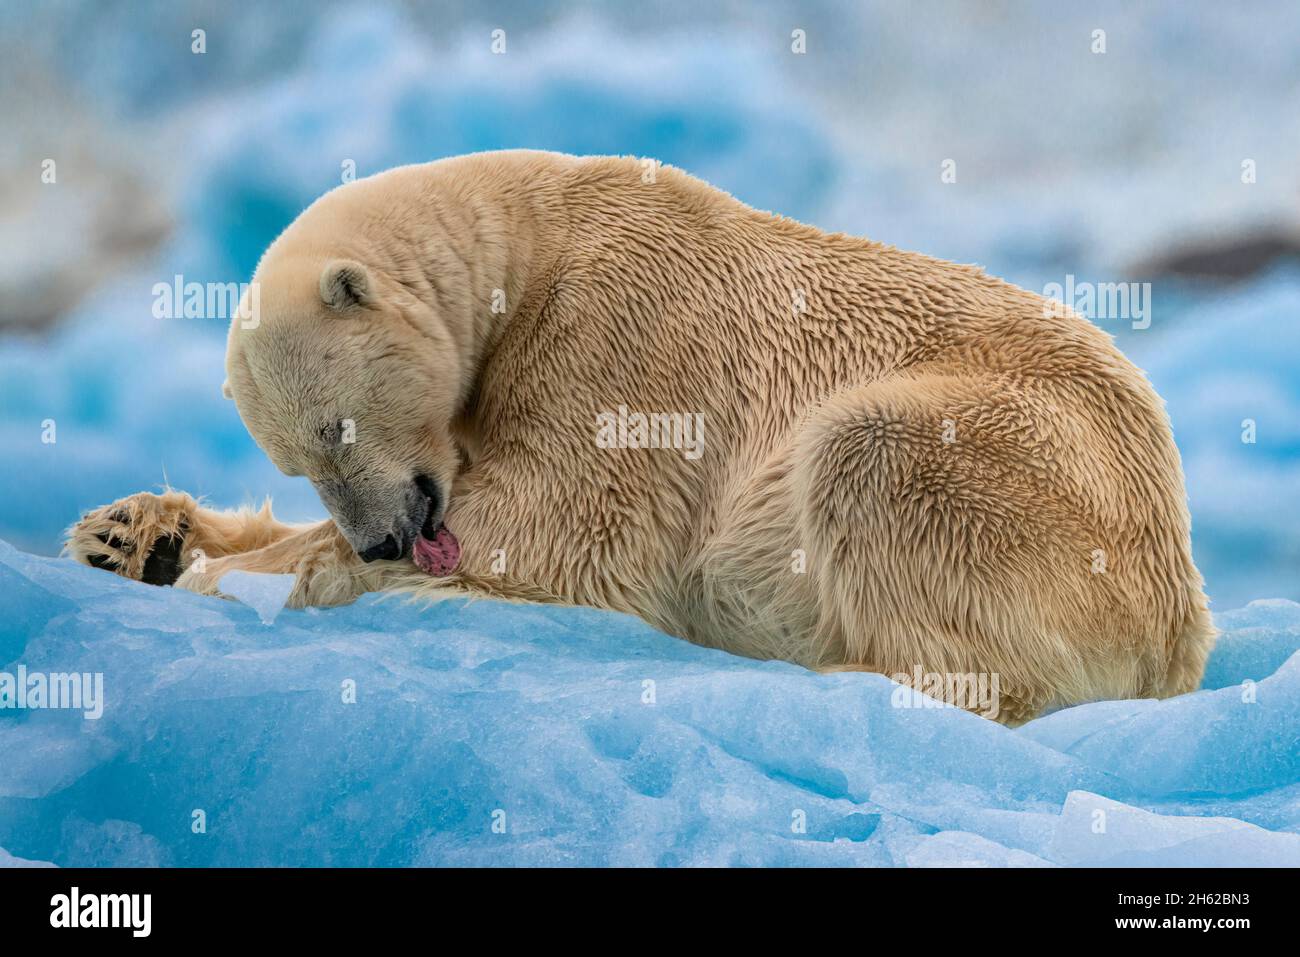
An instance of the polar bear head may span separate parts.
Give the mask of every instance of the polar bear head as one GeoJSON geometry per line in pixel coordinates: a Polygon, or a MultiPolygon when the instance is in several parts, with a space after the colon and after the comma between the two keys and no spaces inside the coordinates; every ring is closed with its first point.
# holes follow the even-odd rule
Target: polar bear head
{"type": "Polygon", "coordinates": [[[350,545],[364,561],[413,556],[428,571],[448,573],[430,556],[455,559],[459,548],[441,523],[460,460],[451,425],[470,388],[466,336],[394,276],[396,271],[299,244],[267,252],[249,289],[255,296],[232,322],[228,342],[226,391],[256,442],[284,474],[307,476],[350,545]]]}

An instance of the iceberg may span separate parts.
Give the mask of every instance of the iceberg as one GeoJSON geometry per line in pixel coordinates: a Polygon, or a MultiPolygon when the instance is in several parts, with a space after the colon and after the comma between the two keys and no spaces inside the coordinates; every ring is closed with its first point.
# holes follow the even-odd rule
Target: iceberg
{"type": "Polygon", "coordinates": [[[899,707],[896,685],[881,675],[817,675],[787,663],[751,661],[674,639],[629,616],[593,609],[454,599],[428,605],[376,594],[342,608],[280,611],[269,626],[245,603],[138,584],[65,560],[30,555],[0,542],[0,583],[11,602],[0,632],[0,670],[103,675],[102,717],[90,721],[74,709],[0,709],[0,862],[37,861],[62,866],[746,865],[1021,866],[1300,864],[1300,604],[1262,601],[1218,617],[1224,631],[1199,692],[1166,701],[1102,701],[1056,712],[1014,731],[956,709],[899,707]]]}

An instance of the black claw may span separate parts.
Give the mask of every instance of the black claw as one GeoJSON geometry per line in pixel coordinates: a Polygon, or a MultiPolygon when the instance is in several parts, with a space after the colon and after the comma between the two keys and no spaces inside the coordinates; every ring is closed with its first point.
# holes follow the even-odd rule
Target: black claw
{"type": "Polygon", "coordinates": [[[108,546],[117,549],[124,555],[129,555],[134,552],[135,546],[133,542],[125,541],[114,535],[108,538],[105,542],[108,546]]]}
{"type": "Polygon", "coordinates": [[[129,520],[130,516],[129,512],[124,509],[119,509],[110,516],[110,520],[120,524],[127,524],[129,520]]]}
{"type": "Polygon", "coordinates": [[[89,562],[93,567],[112,571],[116,569],[117,564],[113,559],[108,556],[102,555],[89,555],[87,557],[89,562]]]}
{"type": "Polygon", "coordinates": [[[95,538],[102,543],[119,551],[125,555],[129,555],[133,553],[135,549],[134,542],[122,539],[115,534],[109,533],[96,533],[95,538]]]}
{"type": "Polygon", "coordinates": [[[145,583],[155,585],[172,585],[179,578],[182,571],[180,556],[183,545],[183,538],[179,536],[159,537],[154,543],[151,552],[145,562],[141,579],[145,583]]]}

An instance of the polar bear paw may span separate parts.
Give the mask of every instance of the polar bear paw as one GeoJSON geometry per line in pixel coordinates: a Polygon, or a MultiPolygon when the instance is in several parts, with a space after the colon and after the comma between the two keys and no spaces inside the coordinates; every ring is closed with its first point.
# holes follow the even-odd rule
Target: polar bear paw
{"type": "Polygon", "coordinates": [[[156,585],[172,585],[186,568],[186,537],[194,527],[199,504],[186,493],[168,491],[162,494],[139,493],[89,512],[69,530],[64,552],[84,564],[112,571],[124,577],[156,585]]]}

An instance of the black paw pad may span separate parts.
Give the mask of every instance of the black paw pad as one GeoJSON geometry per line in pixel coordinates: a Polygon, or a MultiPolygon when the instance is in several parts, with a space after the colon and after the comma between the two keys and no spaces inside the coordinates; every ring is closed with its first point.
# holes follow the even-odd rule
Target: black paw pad
{"type": "Polygon", "coordinates": [[[179,536],[159,537],[154,543],[151,552],[145,562],[141,578],[144,583],[155,585],[172,585],[182,574],[181,555],[184,540],[179,536]]]}

